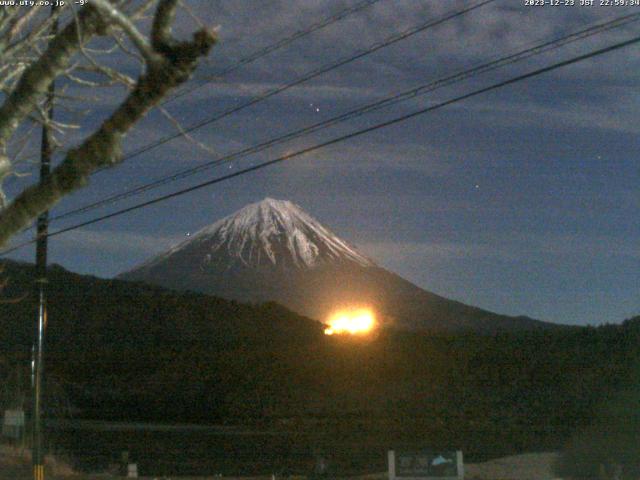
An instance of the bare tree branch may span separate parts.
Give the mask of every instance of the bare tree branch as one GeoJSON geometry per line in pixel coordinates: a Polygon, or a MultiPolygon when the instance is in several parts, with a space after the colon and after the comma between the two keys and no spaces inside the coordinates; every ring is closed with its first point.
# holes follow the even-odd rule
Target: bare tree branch
{"type": "MultiPolygon", "coordinates": [[[[147,65],[147,72],[139,78],[134,88],[123,102],[104,123],[77,148],[70,150],[60,165],[55,168],[48,179],[23,191],[0,214],[0,245],[4,245],[11,236],[30,224],[33,219],[56,204],[63,196],[85,185],[90,174],[100,168],[118,163],[121,158],[121,140],[141,118],[173,89],[188,79],[196,67],[200,57],[206,56],[217,39],[213,30],[203,29],[195,33],[192,41],[176,42],[171,36],[171,22],[175,14],[176,0],[161,0],[154,16],[151,38],[151,43],[160,60],[147,65]]],[[[94,14],[98,10],[92,9],[80,12],[77,24],[73,22],[54,39],[41,59],[25,72],[14,92],[20,91],[30,99],[35,99],[58,74],[62,73],[69,62],[71,54],[79,51],[80,47],[78,26],[81,26],[84,37],[107,31],[104,19],[94,14]],[[39,79],[33,77],[37,73],[44,77],[39,79]]],[[[12,94],[0,110],[0,148],[4,145],[19,123],[28,113],[28,108],[12,94]],[[7,114],[9,118],[3,118],[3,111],[7,114]]],[[[1,162],[8,158],[0,155],[0,177],[3,171],[1,162]]]]}
{"type": "Polygon", "coordinates": [[[7,142],[20,123],[34,107],[38,99],[42,96],[56,76],[64,71],[73,55],[78,51],[80,35],[79,29],[82,28],[82,37],[86,39],[106,29],[106,25],[93,8],[85,8],[80,14],[77,22],[72,22],[50,42],[49,47],[38,60],[27,68],[13,91],[0,108],[0,178],[3,174],[4,160],[7,142]]]}
{"type": "Polygon", "coordinates": [[[176,9],[178,4],[178,0],[160,0],[152,26],[151,41],[153,48],[159,53],[171,53],[166,51],[170,50],[172,46],[171,27],[175,14],[176,9]]]}
{"type": "MultiPolygon", "coordinates": [[[[143,18],[150,15],[146,15],[153,5],[155,4],[156,0],[147,0],[129,12],[126,12],[129,17],[130,18],[135,21],[143,18]]],[[[124,7],[126,8],[131,2],[125,2],[124,7]]]]}
{"type": "Polygon", "coordinates": [[[211,147],[201,142],[196,139],[185,130],[181,124],[171,113],[159,104],[158,108],[161,113],[171,122],[179,133],[187,140],[191,142],[201,149],[209,154],[216,156],[219,156],[219,152],[216,151],[211,147]]]}
{"type": "Polygon", "coordinates": [[[2,51],[3,57],[7,58],[14,57],[33,45],[36,39],[41,40],[46,39],[46,32],[49,32],[52,24],[57,21],[61,14],[61,9],[52,15],[48,16],[36,27],[30,30],[28,34],[19,41],[17,41],[8,46],[2,51]]]}
{"type": "Polygon", "coordinates": [[[37,6],[37,7],[29,9],[26,14],[13,20],[10,25],[6,37],[7,41],[11,42],[20,32],[24,30],[24,26],[37,14],[41,7],[37,6]]]}
{"type": "Polygon", "coordinates": [[[96,8],[112,22],[121,28],[127,35],[149,64],[153,64],[161,60],[158,54],[154,51],[146,37],[140,33],[133,23],[133,22],[108,0],[92,0],[92,5],[96,8]]]}

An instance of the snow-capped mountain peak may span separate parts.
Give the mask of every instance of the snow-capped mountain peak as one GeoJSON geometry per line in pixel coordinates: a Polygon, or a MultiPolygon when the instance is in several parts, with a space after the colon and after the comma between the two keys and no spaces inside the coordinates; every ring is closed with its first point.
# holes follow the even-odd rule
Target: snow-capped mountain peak
{"type": "Polygon", "coordinates": [[[150,267],[175,255],[189,251],[189,257],[193,258],[194,254],[202,256],[202,266],[224,262],[232,266],[262,267],[267,266],[277,266],[303,268],[311,268],[330,263],[355,263],[363,267],[376,266],[373,262],[318,222],[298,206],[289,201],[267,198],[259,202],[248,205],[236,212],[202,229],[183,242],[140,268],[150,267]]]}
{"type": "Polygon", "coordinates": [[[291,202],[267,198],[260,202],[249,205],[190,236],[187,240],[140,266],[119,276],[125,280],[145,282],[173,289],[199,292],[244,302],[276,301],[297,312],[322,321],[328,318],[337,308],[366,306],[376,313],[379,322],[403,327],[453,330],[464,329],[487,332],[510,329],[544,328],[546,323],[499,315],[444,298],[420,288],[395,274],[380,267],[322,225],[299,207],[291,202]]]}

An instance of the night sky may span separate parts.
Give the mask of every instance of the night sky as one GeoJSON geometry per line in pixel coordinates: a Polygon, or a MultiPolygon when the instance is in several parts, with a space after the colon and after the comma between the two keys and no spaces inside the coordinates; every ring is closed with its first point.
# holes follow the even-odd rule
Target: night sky
{"type": "MultiPolygon", "coordinates": [[[[293,201],[381,265],[432,292],[496,312],[570,324],[618,323],[640,312],[640,135],[640,44],[635,45],[487,93],[412,119],[168,201],[56,237],[50,240],[50,260],[74,271],[108,278],[128,269],[210,223],[266,196],[293,201]]],[[[517,51],[620,16],[640,12],[640,7],[596,6],[525,6],[525,0],[499,0],[302,84],[193,133],[194,139],[207,145],[210,152],[183,138],[167,143],[110,170],[95,174],[87,188],[61,202],[54,215],[254,144],[517,51]]],[[[222,77],[216,74],[257,50],[357,3],[352,0],[189,0],[193,14],[209,25],[219,25],[220,41],[189,85],[212,79],[202,87],[165,106],[185,126],[194,124],[413,26],[475,3],[466,1],[384,0],[222,77]]],[[[122,202],[52,223],[54,230],[393,118],[501,81],[638,35],[640,20],[627,25],[444,88],[243,159],[207,171],[122,202]]],[[[157,111],[149,115],[125,141],[126,153],[175,131],[175,126],[157,111]]],[[[96,124],[121,97],[100,92],[88,122],[96,124]]],[[[184,35],[197,27],[185,12],[177,19],[177,34],[184,35]]],[[[37,176],[12,178],[6,186],[12,195],[37,176]]],[[[34,246],[13,253],[10,258],[33,261],[34,246]]]]}

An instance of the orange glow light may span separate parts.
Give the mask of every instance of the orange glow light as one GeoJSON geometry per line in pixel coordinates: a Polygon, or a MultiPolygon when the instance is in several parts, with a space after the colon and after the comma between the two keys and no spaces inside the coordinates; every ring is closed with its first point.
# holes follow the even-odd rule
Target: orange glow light
{"type": "Polygon", "coordinates": [[[352,309],[341,310],[331,315],[327,323],[328,325],[324,331],[325,335],[343,334],[360,335],[369,333],[376,326],[376,321],[372,311],[365,308],[352,309]]]}

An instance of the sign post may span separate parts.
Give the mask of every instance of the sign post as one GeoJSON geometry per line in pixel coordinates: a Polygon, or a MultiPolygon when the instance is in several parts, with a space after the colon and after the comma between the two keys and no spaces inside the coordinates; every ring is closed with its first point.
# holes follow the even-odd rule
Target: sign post
{"type": "MultiPolygon", "coordinates": [[[[33,480],[45,480],[44,464],[43,435],[42,417],[44,349],[44,345],[47,322],[47,301],[46,297],[47,267],[48,210],[38,216],[37,223],[36,268],[36,281],[38,293],[39,305],[32,362],[33,400],[33,439],[32,452],[33,480]]],[[[55,80],[53,80],[48,87],[45,106],[46,118],[42,127],[41,150],[40,183],[46,182],[50,175],[52,151],[54,145],[51,128],[47,121],[52,120],[55,95],[55,80]]],[[[50,31],[53,38],[58,32],[58,23],[55,19],[50,31]]],[[[56,6],[52,1],[51,14],[52,18],[56,12],[56,6]]]]}
{"type": "Polygon", "coordinates": [[[400,451],[390,450],[388,454],[389,480],[461,480],[464,478],[463,458],[461,451],[441,450],[428,450],[400,451]]]}
{"type": "Polygon", "coordinates": [[[16,441],[20,440],[24,437],[25,423],[25,414],[23,410],[5,410],[3,419],[2,430],[2,436],[10,438],[16,441]]]}

